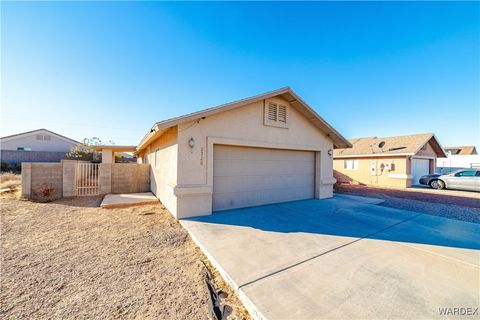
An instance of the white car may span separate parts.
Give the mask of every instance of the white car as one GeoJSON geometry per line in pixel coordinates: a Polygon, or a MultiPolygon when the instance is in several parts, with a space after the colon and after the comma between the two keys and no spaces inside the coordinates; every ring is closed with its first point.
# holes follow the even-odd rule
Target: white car
{"type": "Polygon", "coordinates": [[[446,174],[441,175],[439,174],[434,174],[422,176],[419,181],[421,184],[428,185],[435,189],[454,189],[480,192],[480,169],[462,169],[446,174]]]}

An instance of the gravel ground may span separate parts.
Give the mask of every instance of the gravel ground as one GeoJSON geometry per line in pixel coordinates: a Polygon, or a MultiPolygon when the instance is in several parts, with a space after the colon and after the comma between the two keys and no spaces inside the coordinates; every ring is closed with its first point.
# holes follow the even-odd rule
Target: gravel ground
{"type": "Polygon", "coordinates": [[[386,201],[378,205],[394,208],[413,211],[453,219],[476,223],[480,223],[480,200],[467,198],[444,195],[435,195],[422,193],[411,191],[394,190],[361,186],[342,185],[340,186],[336,185],[335,188],[337,193],[378,198],[384,199],[386,201]]]}
{"type": "MultiPolygon", "coordinates": [[[[204,263],[213,269],[204,256],[177,221],[160,205],[141,206],[117,209],[98,209],[102,197],[88,197],[58,200],[52,203],[36,203],[18,200],[13,195],[1,197],[1,241],[0,318],[5,319],[114,319],[122,318],[161,319],[208,319],[208,292],[204,280],[204,263]]],[[[249,318],[242,305],[217,273],[213,270],[215,285],[227,292],[226,303],[234,309],[227,319],[240,319],[249,318]]]]}

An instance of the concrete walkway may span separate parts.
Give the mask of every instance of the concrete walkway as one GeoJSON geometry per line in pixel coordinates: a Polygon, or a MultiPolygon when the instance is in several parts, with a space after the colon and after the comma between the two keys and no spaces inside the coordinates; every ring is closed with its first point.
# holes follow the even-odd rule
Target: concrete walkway
{"type": "Polygon", "coordinates": [[[480,225],[407,211],[377,206],[378,200],[366,198],[337,195],[331,200],[309,200],[226,211],[209,216],[188,219],[180,221],[216,267],[238,292],[248,310],[256,319],[377,319],[394,318],[399,319],[446,318],[438,313],[441,307],[480,307],[480,225]]]}
{"type": "Polygon", "coordinates": [[[159,203],[159,200],[150,192],[144,193],[119,194],[106,194],[100,206],[103,208],[113,208],[129,206],[134,205],[139,205],[155,203],[159,203]]]}

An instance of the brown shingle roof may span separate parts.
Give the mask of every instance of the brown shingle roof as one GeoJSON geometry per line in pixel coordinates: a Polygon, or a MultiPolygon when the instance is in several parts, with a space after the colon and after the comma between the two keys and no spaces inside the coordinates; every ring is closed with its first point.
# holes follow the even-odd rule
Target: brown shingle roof
{"type": "Polygon", "coordinates": [[[477,155],[476,147],[474,146],[454,146],[450,147],[446,147],[443,149],[447,152],[449,152],[450,151],[452,155],[477,155]]]}
{"type": "Polygon", "coordinates": [[[370,137],[351,139],[348,141],[352,144],[352,148],[334,150],[334,157],[359,156],[369,156],[376,155],[374,156],[387,155],[412,155],[418,152],[423,145],[432,140],[434,142],[433,145],[439,157],[445,157],[445,155],[433,133],[424,133],[426,134],[421,134],[387,137],[370,137]],[[380,146],[381,142],[385,142],[381,148],[380,146]]]}

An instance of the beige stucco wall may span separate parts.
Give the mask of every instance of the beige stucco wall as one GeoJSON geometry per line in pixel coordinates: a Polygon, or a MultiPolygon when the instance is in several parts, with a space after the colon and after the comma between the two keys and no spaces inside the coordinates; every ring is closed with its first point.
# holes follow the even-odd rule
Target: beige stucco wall
{"type": "Polygon", "coordinates": [[[423,157],[431,157],[435,158],[437,157],[436,153],[433,148],[430,142],[426,144],[426,150],[420,150],[416,153],[414,157],[418,156],[423,157]]]}
{"type": "Polygon", "coordinates": [[[177,135],[177,127],[173,127],[166,132],[161,136],[150,144],[142,155],[143,160],[150,165],[150,189],[160,200],[172,214],[176,215],[177,211],[177,200],[174,193],[174,189],[177,183],[177,166],[178,160],[177,135]],[[155,162],[155,152],[158,148],[158,163],[155,162]]]}
{"type": "Polygon", "coordinates": [[[333,164],[334,170],[340,173],[340,179],[337,173],[338,182],[346,182],[350,179],[356,182],[368,185],[378,185],[396,187],[408,187],[411,179],[409,162],[406,156],[402,157],[381,157],[359,158],[348,158],[334,159],[333,164]],[[358,169],[354,170],[350,170],[344,169],[344,161],[349,159],[354,159],[358,160],[358,169]],[[386,165],[388,163],[394,163],[394,170],[390,171],[385,169],[381,171],[382,164],[386,165]],[[375,163],[377,170],[376,175],[371,175],[371,165],[373,161],[375,163]]]}
{"type": "MultiPolygon", "coordinates": [[[[200,120],[187,123],[178,126],[178,130],[168,132],[159,139],[147,147],[148,161],[152,166],[152,190],[177,218],[211,214],[212,210],[213,166],[213,148],[214,144],[239,145],[272,148],[316,151],[316,157],[315,198],[327,198],[333,196],[333,160],[328,154],[328,150],[333,148],[333,142],[302,115],[293,108],[289,108],[288,128],[281,128],[264,125],[264,102],[260,101],[246,106],[216,114],[200,120]],[[161,149],[161,161],[159,168],[155,168],[154,159],[154,151],[157,147],[161,149]],[[188,142],[190,138],[194,138],[195,144],[194,148],[190,148],[188,142]],[[178,151],[178,160],[176,156],[178,151]]],[[[282,102],[288,105],[286,101],[282,102]]]]}

